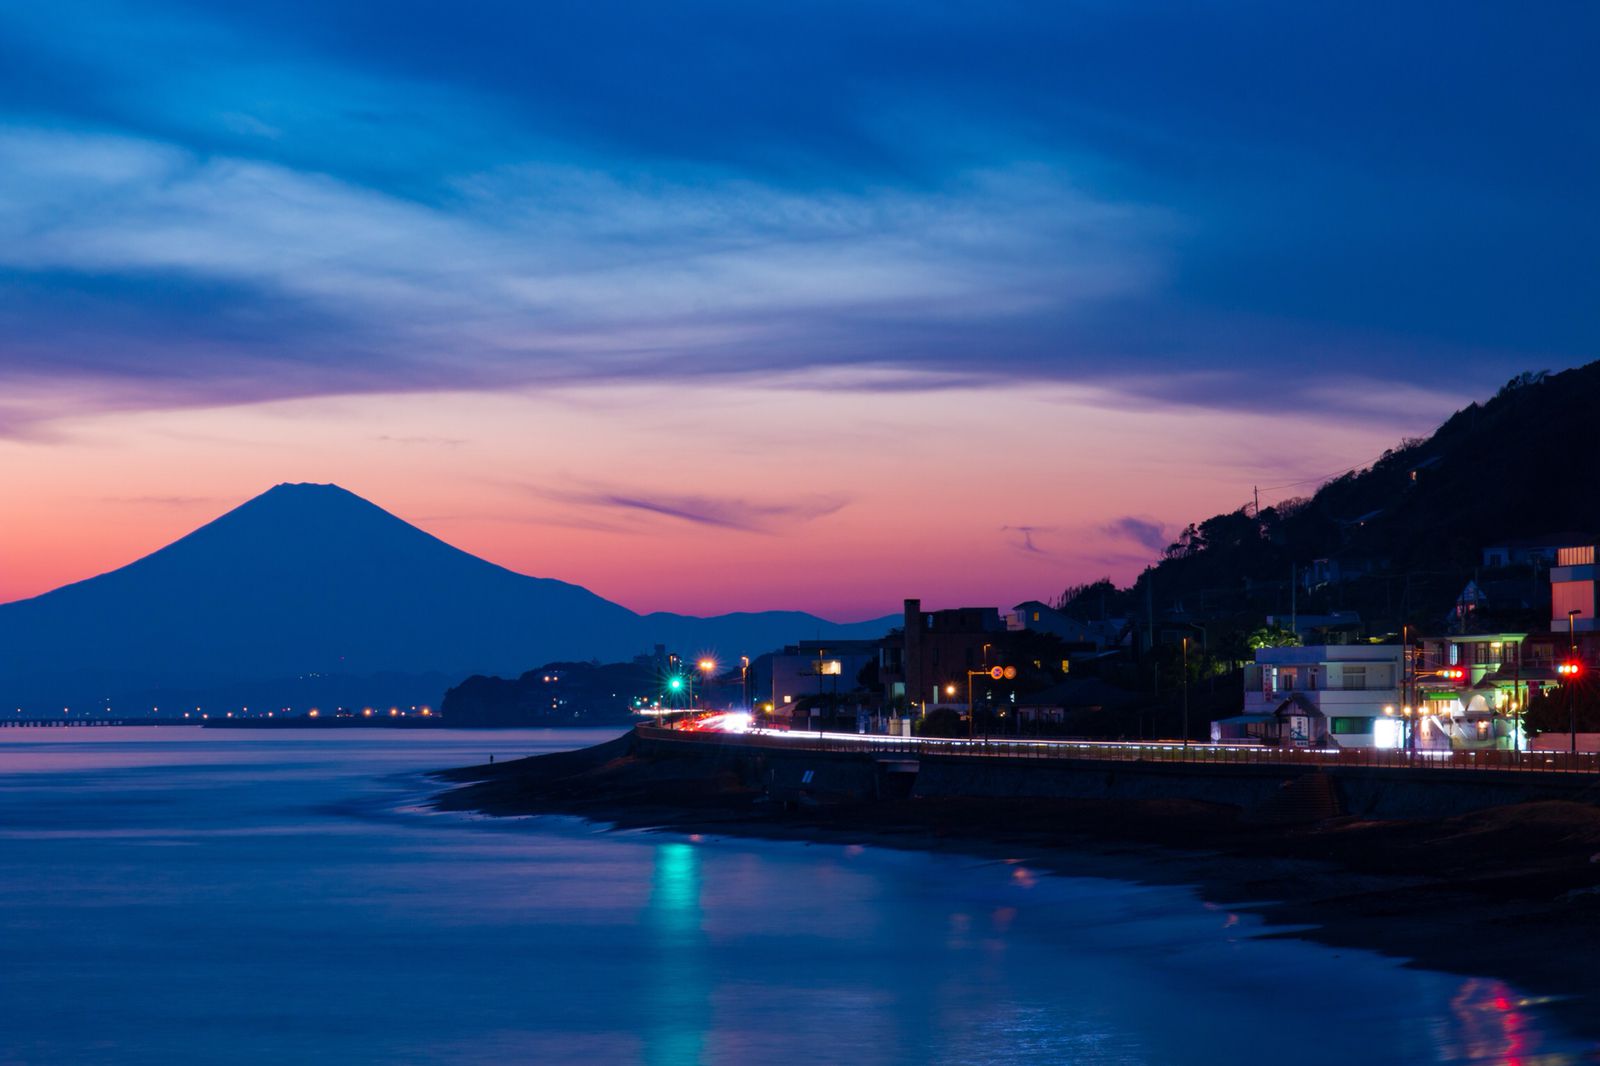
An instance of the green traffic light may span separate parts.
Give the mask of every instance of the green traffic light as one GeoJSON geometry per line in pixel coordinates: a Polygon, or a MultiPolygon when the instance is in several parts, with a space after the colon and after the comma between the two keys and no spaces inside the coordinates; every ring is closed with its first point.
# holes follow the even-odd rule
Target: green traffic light
{"type": "Polygon", "coordinates": [[[683,685],[683,679],[677,675],[669,679],[668,686],[672,691],[678,691],[682,689],[683,685]]]}

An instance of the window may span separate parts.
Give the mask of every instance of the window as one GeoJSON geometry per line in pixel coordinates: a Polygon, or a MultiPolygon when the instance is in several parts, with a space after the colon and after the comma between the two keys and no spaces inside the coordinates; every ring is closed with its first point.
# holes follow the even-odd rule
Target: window
{"type": "Polygon", "coordinates": [[[1331,732],[1340,735],[1371,735],[1374,731],[1374,717],[1333,717],[1331,725],[1331,732]]]}
{"type": "Polygon", "coordinates": [[[1367,668],[1363,666],[1346,666],[1341,668],[1341,688],[1348,690],[1363,690],[1367,688],[1367,668]]]}
{"type": "Polygon", "coordinates": [[[1595,546],[1584,546],[1559,549],[1557,553],[1557,565],[1564,567],[1568,566],[1591,565],[1595,564],[1595,546]]]}
{"type": "Polygon", "coordinates": [[[842,662],[838,660],[828,660],[820,663],[819,673],[825,675],[842,675],[842,662]]]}

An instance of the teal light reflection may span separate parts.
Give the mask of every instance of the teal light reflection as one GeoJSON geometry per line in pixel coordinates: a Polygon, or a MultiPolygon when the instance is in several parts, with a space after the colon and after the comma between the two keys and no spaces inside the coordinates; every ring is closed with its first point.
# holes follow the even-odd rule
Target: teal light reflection
{"type": "Polygon", "coordinates": [[[657,846],[652,890],[645,924],[653,957],[653,976],[641,1006],[644,1022],[642,1029],[646,1062],[663,1066],[701,1062],[709,1021],[710,992],[705,955],[706,945],[701,926],[699,853],[692,844],[668,841],[657,846]]]}

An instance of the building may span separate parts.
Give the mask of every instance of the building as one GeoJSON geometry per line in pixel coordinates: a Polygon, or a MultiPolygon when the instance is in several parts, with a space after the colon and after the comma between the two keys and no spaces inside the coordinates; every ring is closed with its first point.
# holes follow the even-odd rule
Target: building
{"type": "Polygon", "coordinates": [[[1218,723],[1217,739],[1232,739],[1247,736],[1285,745],[1400,748],[1404,730],[1396,709],[1402,707],[1403,655],[1399,645],[1354,644],[1258,648],[1255,662],[1246,666],[1243,715],[1218,723]]]}
{"type": "Polygon", "coordinates": [[[1482,548],[1482,565],[1487,568],[1502,568],[1514,566],[1533,566],[1544,570],[1557,564],[1559,553],[1562,548],[1591,539],[1588,535],[1571,532],[1540,537],[1505,541],[1482,548]]]}
{"type": "Polygon", "coordinates": [[[825,712],[858,693],[862,686],[859,679],[866,668],[879,662],[881,642],[873,640],[838,640],[834,641],[802,641],[772,655],[770,664],[772,713],[779,718],[799,719],[822,718],[825,712]]]}
{"type": "MultiPolygon", "coordinates": [[[[1328,585],[1336,585],[1381,572],[1390,568],[1390,559],[1346,554],[1340,556],[1313,559],[1309,566],[1299,572],[1299,582],[1304,589],[1309,592],[1328,585]]],[[[1352,523],[1358,525],[1382,512],[1373,512],[1352,523]]]]}
{"type": "Polygon", "coordinates": [[[1596,619],[1597,589],[1596,544],[1586,544],[1558,549],[1556,564],[1550,571],[1551,591],[1551,632],[1576,635],[1600,632],[1600,619],[1596,619]]]}
{"type": "Polygon", "coordinates": [[[1097,713],[1126,706],[1139,698],[1135,695],[1096,678],[1067,679],[1048,688],[1017,697],[1017,714],[1022,727],[1031,728],[1042,724],[1061,725],[1072,715],[1078,713],[1097,713]]]}
{"type": "Polygon", "coordinates": [[[961,608],[924,613],[919,599],[906,599],[904,606],[904,628],[898,650],[888,641],[880,670],[892,699],[897,693],[910,706],[926,710],[939,706],[965,707],[969,673],[1001,663],[1007,627],[997,607],[961,608]]]}
{"type": "Polygon", "coordinates": [[[1405,703],[1414,707],[1417,733],[1412,746],[1422,749],[1520,749],[1525,747],[1520,718],[1531,689],[1552,684],[1556,674],[1542,656],[1527,657],[1526,633],[1493,633],[1419,637],[1415,645],[1405,703]]]}
{"type": "Polygon", "coordinates": [[[1043,633],[1056,637],[1069,646],[1077,646],[1085,650],[1098,650],[1107,645],[1105,625],[1080,621],[1037,600],[1020,603],[1004,617],[1007,630],[1013,632],[1025,631],[1043,633]]]}
{"type": "Polygon", "coordinates": [[[1305,644],[1341,644],[1352,643],[1361,638],[1364,627],[1359,613],[1355,611],[1335,611],[1330,613],[1320,614],[1297,613],[1290,615],[1268,615],[1265,623],[1270,627],[1278,627],[1292,631],[1305,644]]]}

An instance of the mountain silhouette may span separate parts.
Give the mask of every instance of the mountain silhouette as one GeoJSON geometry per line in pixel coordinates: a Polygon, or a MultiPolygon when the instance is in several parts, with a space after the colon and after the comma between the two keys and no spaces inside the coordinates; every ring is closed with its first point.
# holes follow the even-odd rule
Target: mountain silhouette
{"type": "Polygon", "coordinates": [[[427,675],[426,689],[411,703],[438,700],[438,685],[476,673],[515,674],[547,660],[629,659],[659,642],[691,655],[710,648],[732,655],[758,653],[802,637],[879,635],[893,619],[842,625],[799,612],[762,612],[702,618],[663,613],[642,616],[574,584],[517,573],[457,549],[336,485],[281,484],[150,555],[117,570],[29,599],[0,605],[0,692],[13,704],[109,701],[173,690],[229,691],[230,687],[261,692],[261,681],[319,676],[427,675]]]}

